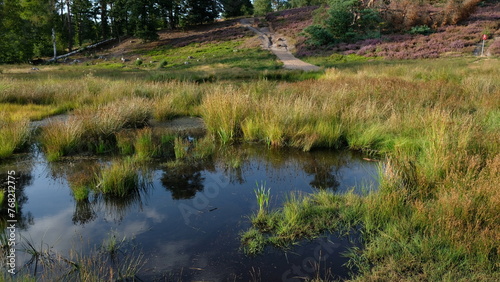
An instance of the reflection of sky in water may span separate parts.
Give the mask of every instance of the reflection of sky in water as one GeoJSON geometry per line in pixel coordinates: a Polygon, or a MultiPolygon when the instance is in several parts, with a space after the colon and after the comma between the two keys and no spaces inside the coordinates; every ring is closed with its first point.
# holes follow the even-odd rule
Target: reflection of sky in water
{"type": "MultiPolygon", "coordinates": [[[[234,169],[225,158],[217,158],[207,168],[203,166],[177,171],[162,166],[152,167],[152,183],[140,197],[125,205],[106,203],[101,199],[90,199],[89,203],[77,206],[63,174],[56,172],[57,167],[50,166],[38,158],[31,171],[32,183],[24,188],[28,201],[22,207],[24,214],[31,213],[35,222],[22,232],[22,236],[44,244],[63,254],[72,248],[84,252],[101,243],[113,232],[137,243],[144,252],[147,262],[141,277],[160,276],[170,271],[177,273],[182,271],[184,280],[206,279],[215,281],[229,279],[248,280],[251,268],[260,269],[262,279],[280,279],[293,265],[300,266],[306,258],[312,256],[317,243],[308,243],[287,253],[269,248],[265,256],[247,257],[241,254],[238,234],[250,226],[247,217],[258,209],[254,193],[257,183],[264,183],[271,188],[271,207],[278,207],[290,191],[312,192],[316,190],[311,184],[334,185],[333,189],[341,193],[355,187],[355,191],[360,192],[361,187],[375,187],[376,164],[367,162],[350,154],[340,154],[326,151],[309,153],[290,151],[280,154],[266,154],[266,149],[262,147],[256,150],[247,152],[240,160],[241,165],[234,169]],[[189,192],[177,191],[176,185],[189,185],[189,192]],[[88,218],[75,223],[75,218],[88,218]],[[198,173],[194,179],[189,176],[198,173]],[[182,175],[187,170],[189,175],[182,175]]],[[[336,247],[334,253],[330,254],[326,264],[338,274],[345,275],[345,270],[340,267],[345,261],[339,254],[346,249],[336,247]]],[[[343,244],[346,240],[329,236],[333,242],[343,244]]],[[[62,165],[71,170],[71,163],[62,165]]],[[[294,268],[296,272],[307,267],[294,268]]]]}

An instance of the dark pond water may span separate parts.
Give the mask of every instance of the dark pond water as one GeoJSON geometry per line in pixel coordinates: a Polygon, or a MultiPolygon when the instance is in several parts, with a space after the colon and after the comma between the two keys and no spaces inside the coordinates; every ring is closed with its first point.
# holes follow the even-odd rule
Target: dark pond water
{"type": "MultiPolygon", "coordinates": [[[[354,189],[357,193],[377,187],[377,163],[364,161],[361,156],[348,152],[318,151],[306,153],[293,150],[271,150],[261,146],[243,146],[216,153],[212,161],[173,168],[160,161],[148,166],[148,184],[139,194],[124,201],[102,198],[92,198],[87,202],[75,202],[68,184],[67,175],[77,171],[85,171],[97,162],[109,161],[104,159],[73,159],[56,163],[47,163],[43,154],[35,150],[31,154],[0,164],[1,179],[6,179],[8,170],[15,170],[20,177],[18,183],[19,215],[21,219],[18,225],[20,234],[36,244],[46,246],[63,255],[73,248],[83,253],[94,246],[101,245],[112,233],[118,238],[125,238],[143,252],[146,263],[137,277],[145,281],[163,280],[170,278],[188,281],[298,281],[313,274],[311,263],[318,263],[322,267],[329,268],[335,277],[348,277],[348,270],[343,265],[347,259],[341,255],[351,244],[348,239],[329,234],[313,241],[306,241],[288,251],[268,247],[263,255],[252,257],[244,255],[240,249],[239,234],[251,226],[247,217],[258,210],[254,192],[257,183],[262,183],[271,188],[271,208],[278,207],[291,191],[310,193],[322,189],[329,189],[341,193],[354,189]]],[[[29,259],[19,252],[19,267],[29,259]]]]}

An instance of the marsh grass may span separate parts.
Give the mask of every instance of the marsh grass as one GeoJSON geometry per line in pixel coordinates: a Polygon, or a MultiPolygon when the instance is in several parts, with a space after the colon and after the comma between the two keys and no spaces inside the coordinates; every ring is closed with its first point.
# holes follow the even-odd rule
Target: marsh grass
{"type": "Polygon", "coordinates": [[[183,137],[176,137],[174,141],[174,149],[175,159],[177,160],[181,160],[187,158],[189,154],[188,153],[190,149],[192,143],[185,138],[183,137]]]}
{"type": "Polygon", "coordinates": [[[165,90],[157,93],[154,99],[154,118],[161,121],[169,120],[179,116],[188,116],[197,115],[197,108],[201,102],[204,90],[204,86],[191,83],[173,81],[167,85],[170,86],[165,90]]]}
{"type": "Polygon", "coordinates": [[[25,105],[5,103],[0,103],[0,107],[7,118],[11,120],[21,120],[26,118],[32,121],[35,120],[40,120],[47,117],[59,114],[66,112],[69,108],[63,105],[59,106],[53,105],[45,105],[29,104],[25,105]]]}
{"type": "Polygon", "coordinates": [[[0,159],[9,157],[13,155],[13,153],[23,148],[27,145],[31,135],[31,130],[29,126],[29,119],[24,119],[16,121],[12,121],[1,116],[0,117],[0,159]]]}
{"type": "Polygon", "coordinates": [[[199,160],[203,160],[211,158],[214,154],[216,150],[216,145],[214,141],[214,139],[209,136],[201,138],[195,140],[194,147],[192,153],[193,158],[199,160]]]}
{"type": "Polygon", "coordinates": [[[45,150],[48,161],[55,161],[62,157],[79,151],[83,141],[82,138],[84,134],[84,125],[82,120],[71,116],[67,121],[53,122],[49,123],[42,131],[40,138],[41,143],[45,150]]]}
{"type": "Polygon", "coordinates": [[[76,175],[76,174],[69,177],[68,178],[68,182],[70,183],[70,187],[72,191],[74,198],[77,201],[84,201],[88,200],[91,189],[89,188],[91,181],[85,176],[93,174],[90,172],[83,172],[78,174],[80,174],[81,175],[76,175]]]}
{"type": "Polygon", "coordinates": [[[135,152],[135,157],[139,160],[147,160],[160,155],[161,148],[153,143],[153,134],[150,128],[140,130],[137,134],[136,139],[134,144],[135,152]]]}
{"type": "Polygon", "coordinates": [[[96,186],[99,192],[107,195],[119,197],[127,197],[139,188],[139,182],[138,167],[132,158],[125,158],[125,159],[112,162],[110,165],[103,168],[97,174],[96,179],[97,183],[96,186]]]}
{"type": "Polygon", "coordinates": [[[86,250],[71,249],[68,256],[63,255],[54,251],[54,246],[50,246],[42,241],[38,244],[31,238],[21,237],[22,242],[21,245],[23,249],[31,258],[28,263],[19,269],[15,276],[10,275],[0,276],[6,281],[108,281],[139,280],[138,275],[144,266],[146,261],[142,252],[137,249],[130,241],[125,239],[121,240],[116,239],[116,234],[113,232],[109,239],[114,241],[112,250],[115,253],[111,254],[108,249],[101,246],[85,246],[86,250]]]}
{"type": "MultiPolygon", "coordinates": [[[[135,142],[135,136],[126,142],[120,136],[123,127],[141,127],[149,114],[164,119],[183,114],[202,116],[211,139],[224,145],[243,141],[267,143],[270,147],[291,146],[307,151],[322,147],[361,150],[386,161],[379,177],[381,182],[379,191],[364,196],[348,195],[291,195],[282,208],[267,212],[264,220],[252,231],[257,243],[250,249],[263,250],[262,243],[283,246],[301,238],[313,237],[326,230],[335,230],[344,226],[360,226],[365,248],[353,253],[352,261],[360,271],[358,280],[498,280],[500,249],[498,245],[500,218],[498,193],[500,121],[500,81],[498,77],[498,58],[479,59],[459,58],[402,62],[382,61],[337,64],[337,69],[327,70],[320,79],[289,82],[267,80],[202,83],[146,80],[148,74],[112,71],[72,82],[77,75],[61,71],[58,78],[37,74],[25,80],[1,76],[0,103],[55,105],[70,103],[77,109],[73,115],[88,111],[85,120],[91,120],[97,109],[109,111],[98,115],[118,122],[99,121],[96,128],[54,124],[40,136],[52,141],[42,143],[46,151],[57,157],[88,149],[88,140],[97,145],[100,137],[111,145],[122,144],[128,155],[135,142]],[[138,114],[128,123],[114,116],[113,109],[129,107],[123,102],[137,98],[138,114]],[[184,88],[188,95],[184,96],[176,92],[184,88]],[[91,138],[82,138],[92,131],[91,138]],[[84,127],[83,133],[74,128],[84,127]]],[[[185,159],[185,147],[197,152],[196,144],[188,145],[178,138],[175,155],[185,159]]]]}
{"type": "Polygon", "coordinates": [[[260,218],[264,217],[268,207],[270,198],[270,188],[266,189],[265,184],[266,183],[261,183],[260,187],[256,182],[257,187],[254,191],[259,207],[259,210],[257,216],[257,220],[260,218]]]}
{"type": "MultiPolygon", "coordinates": [[[[46,152],[49,161],[55,161],[63,156],[84,151],[92,151],[98,153],[108,153],[115,150],[117,143],[117,136],[122,129],[127,128],[142,128],[147,124],[152,114],[149,100],[142,98],[135,98],[131,99],[125,99],[94,108],[87,108],[76,110],[67,121],[55,122],[48,125],[43,128],[40,140],[46,152]]],[[[122,142],[118,144],[122,150],[128,153],[127,142],[122,142]]]]}
{"type": "Polygon", "coordinates": [[[293,193],[287,196],[282,208],[269,212],[263,212],[268,190],[256,192],[259,206],[259,212],[250,218],[254,226],[241,236],[244,249],[247,253],[253,255],[258,254],[254,251],[262,251],[265,245],[270,244],[282,248],[289,248],[292,243],[303,238],[312,239],[320,235],[321,232],[338,230],[339,227],[343,230],[348,230],[351,225],[345,224],[353,217],[353,213],[352,209],[345,209],[349,212],[341,212],[341,207],[348,206],[354,206],[359,209],[359,198],[352,195],[345,199],[340,196],[326,191],[322,191],[309,195],[297,194],[293,193]]]}

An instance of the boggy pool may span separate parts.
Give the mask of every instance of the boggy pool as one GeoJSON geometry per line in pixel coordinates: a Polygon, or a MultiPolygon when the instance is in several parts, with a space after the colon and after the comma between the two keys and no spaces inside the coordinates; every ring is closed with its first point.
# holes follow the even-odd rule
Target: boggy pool
{"type": "MultiPolygon", "coordinates": [[[[264,254],[252,257],[242,253],[239,234],[250,227],[248,216],[257,211],[258,207],[254,190],[259,184],[271,188],[270,209],[279,207],[288,194],[295,191],[311,193],[320,189],[327,189],[341,193],[353,189],[358,193],[377,188],[377,163],[364,160],[362,156],[355,153],[320,150],[309,152],[269,149],[265,146],[245,145],[217,151],[211,160],[174,166],[160,160],[149,164],[143,177],[146,184],[139,194],[120,200],[91,196],[88,201],[75,201],[68,183],[67,176],[76,171],[86,171],[87,166],[109,161],[105,158],[73,158],[54,163],[47,163],[43,154],[34,149],[30,154],[18,157],[0,165],[1,179],[7,179],[7,172],[13,170],[17,171],[17,195],[19,203],[17,233],[32,244],[68,257],[71,250],[82,254],[114,237],[132,256],[142,252],[144,265],[136,276],[143,281],[167,280],[200,281],[299,281],[316,274],[315,267],[320,266],[322,274],[327,269],[336,278],[347,278],[350,272],[344,265],[347,260],[342,254],[352,245],[351,240],[330,234],[312,241],[304,241],[286,251],[267,246],[264,254]]],[[[17,268],[21,268],[31,257],[22,251],[23,246],[18,246],[17,268]]]]}

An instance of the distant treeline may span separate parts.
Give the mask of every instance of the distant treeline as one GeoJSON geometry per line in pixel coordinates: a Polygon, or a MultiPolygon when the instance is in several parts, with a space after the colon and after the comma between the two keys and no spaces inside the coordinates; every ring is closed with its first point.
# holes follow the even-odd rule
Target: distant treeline
{"type": "Polygon", "coordinates": [[[292,0],[288,1],[272,0],[126,0],[0,0],[0,63],[8,63],[27,62],[37,57],[52,56],[54,41],[58,53],[69,52],[78,47],[110,38],[117,38],[122,36],[133,35],[145,40],[154,40],[158,38],[157,30],[167,28],[172,29],[187,26],[213,22],[215,19],[254,14],[254,5],[273,10],[310,5],[326,2],[325,0],[292,0]]]}

